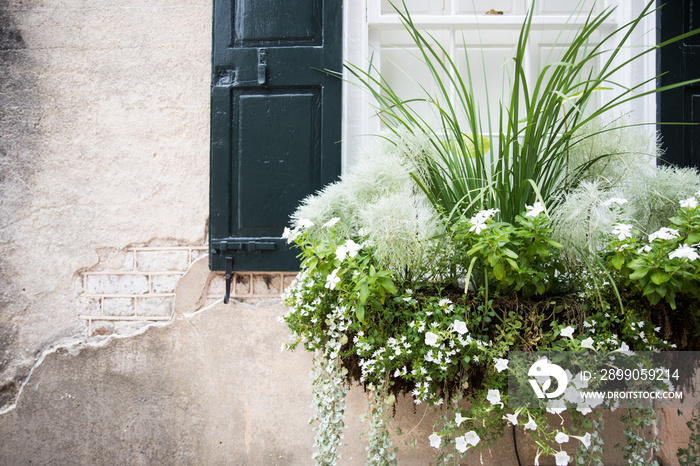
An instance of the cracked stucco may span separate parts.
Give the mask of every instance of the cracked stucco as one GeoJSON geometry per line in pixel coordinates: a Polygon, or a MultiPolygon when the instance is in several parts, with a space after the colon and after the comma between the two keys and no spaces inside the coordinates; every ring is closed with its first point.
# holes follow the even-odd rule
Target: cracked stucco
{"type": "Polygon", "coordinates": [[[96,251],[119,251],[128,245],[148,245],[152,238],[178,238],[166,244],[203,244],[208,206],[208,141],[211,2],[184,0],[92,0],[0,0],[0,248],[0,407],[8,405],[38,358],[46,349],[85,337],[85,323],[77,319],[75,280],[77,271],[97,263],[106,256],[96,251]]]}

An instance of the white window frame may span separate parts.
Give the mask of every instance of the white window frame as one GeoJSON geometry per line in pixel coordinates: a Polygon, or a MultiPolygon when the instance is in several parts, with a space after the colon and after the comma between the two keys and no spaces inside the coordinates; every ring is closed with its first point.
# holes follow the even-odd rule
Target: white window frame
{"type": "MultiPolygon", "coordinates": [[[[343,45],[344,61],[367,69],[371,57],[378,64],[380,30],[401,28],[398,18],[381,14],[381,0],[346,0],[344,4],[343,45]]],[[[379,122],[374,113],[370,94],[351,82],[351,77],[346,75],[346,79],[343,83],[342,154],[342,165],[344,173],[351,166],[366,146],[379,131],[379,122]]],[[[501,28],[519,30],[524,19],[523,15],[497,16],[448,15],[416,15],[412,18],[421,28],[442,29],[451,29],[478,23],[480,28],[487,28],[495,23],[501,28]]],[[[655,13],[646,17],[631,39],[632,47],[626,48],[620,53],[619,60],[624,61],[644,48],[656,46],[655,13]]],[[[623,85],[636,84],[656,76],[655,53],[650,53],[624,69],[623,75],[618,78],[623,85]]],[[[637,0],[602,0],[603,6],[618,5],[611,21],[607,26],[611,32],[618,25],[626,24],[640,13],[646,2],[637,0]]],[[[656,97],[652,94],[636,100],[620,109],[624,112],[631,112],[638,122],[652,123],[656,121],[656,97]]],[[[569,16],[550,16],[541,21],[533,22],[533,28],[551,27],[565,22],[569,16]]],[[[652,80],[641,92],[652,89],[656,85],[652,80]]],[[[656,129],[653,124],[646,127],[650,134],[656,133],[656,129]]]]}

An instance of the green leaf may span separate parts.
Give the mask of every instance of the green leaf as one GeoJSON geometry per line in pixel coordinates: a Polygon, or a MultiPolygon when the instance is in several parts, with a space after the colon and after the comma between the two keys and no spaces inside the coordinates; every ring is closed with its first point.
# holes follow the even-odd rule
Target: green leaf
{"type": "MultiPolygon", "coordinates": [[[[637,268],[632,274],[631,273],[629,278],[632,280],[639,280],[645,277],[650,270],[652,270],[651,267],[645,266],[644,266],[637,268]]],[[[631,268],[632,264],[630,264],[631,268]]]]}
{"type": "Polygon", "coordinates": [[[610,262],[613,267],[618,270],[622,269],[621,268],[624,263],[624,257],[621,255],[616,255],[616,256],[612,258],[610,262]]]}
{"type": "Polygon", "coordinates": [[[657,270],[651,274],[650,278],[653,283],[657,285],[660,285],[668,281],[671,277],[671,275],[665,272],[657,270]]]}
{"type": "Polygon", "coordinates": [[[499,261],[494,265],[493,269],[493,273],[496,279],[501,280],[505,279],[505,265],[503,261],[499,261]]]}
{"type": "Polygon", "coordinates": [[[358,320],[363,323],[365,322],[365,305],[361,303],[360,303],[356,305],[355,309],[355,313],[358,320]]]}

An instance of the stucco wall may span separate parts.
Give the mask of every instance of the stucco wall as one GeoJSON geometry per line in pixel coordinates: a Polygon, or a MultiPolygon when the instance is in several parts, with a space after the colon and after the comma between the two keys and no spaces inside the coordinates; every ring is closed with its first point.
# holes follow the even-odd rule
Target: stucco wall
{"type": "Polygon", "coordinates": [[[0,293],[0,403],[7,405],[39,354],[53,344],[86,336],[86,322],[78,318],[79,271],[100,263],[103,270],[129,246],[191,246],[204,244],[208,207],[209,88],[211,35],[211,0],[0,0],[0,293]]]}

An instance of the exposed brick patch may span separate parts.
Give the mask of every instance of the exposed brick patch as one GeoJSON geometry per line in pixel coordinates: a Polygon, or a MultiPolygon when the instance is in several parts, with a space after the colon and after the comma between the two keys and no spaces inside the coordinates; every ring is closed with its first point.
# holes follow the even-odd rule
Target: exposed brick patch
{"type": "Polygon", "coordinates": [[[117,259],[96,266],[81,273],[79,296],[77,302],[78,317],[87,322],[89,336],[118,332],[120,326],[132,327],[151,321],[169,320],[172,315],[176,285],[194,260],[207,254],[207,246],[187,247],[160,247],[134,247],[110,255],[117,259]]]}
{"type": "MultiPolygon", "coordinates": [[[[231,297],[238,299],[279,297],[282,293],[291,283],[296,276],[296,272],[235,272],[231,292],[231,297]]],[[[210,303],[222,298],[225,293],[225,281],[223,273],[218,273],[211,279],[207,295],[207,301],[210,303]]]]}

